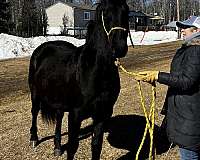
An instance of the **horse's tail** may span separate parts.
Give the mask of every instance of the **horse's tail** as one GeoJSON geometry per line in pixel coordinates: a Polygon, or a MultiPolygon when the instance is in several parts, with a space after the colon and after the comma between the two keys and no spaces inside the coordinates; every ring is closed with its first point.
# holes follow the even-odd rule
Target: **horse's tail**
{"type": "Polygon", "coordinates": [[[31,87],[33,85],[34,81],[34,76],[37,70],[38,66],[38,58],[40,55],[41,53],[42,55],[41,48],[42,50],[42,45],[40,46],[34,50],[32,55],[30,59],[29,69],[29,73],[28,77],[29,87],[31,87]]]}
{"type": "Polygon", "coordinates": [[[31,57],[29,67],[29,72],[28,79],[29,87],[31,90],[34,80],[34,75],[36,71],[36,69],[34,63],[34,59],[35,58],[31,57]]]}
{"type": "Polygon", "coordinates": [[[29,69],[29,73],[28,80],[30,89],[34,83],[34,76],[41,63],[41,62],[43,59],[47,54],[43,54],[47,52],[44,52],[49,49],[47,48],[46,50],[45,46],[44,48],[45,44],[43,44],[41,45],[34,50],[32,55],[30,59],[29,69]]]}
{"type": "MultiPolygon", "coordinates": [[[[37,94],[36,86],[35,79],[36,78],[35,75],[37,71],[40,66],[41,62],[41,57],[43,58],[42,56],[44,51],[42,45],[35,49],[30,59],[29,69],[28,80],[30,90],[32,94],[37,94]]],[[[42,117],[43,120],[48,123],[54,123],[56,119],[56,111],[53,107],[53,103],[52,105],[48,100],[48,97],[40,95],[38,95],[39,97],[40,105],[40,109],[42,117]]]]}
{"type": "Polygon", "coordinates": [[[55,123],[56,120],[57,110],[55,106],[55,105],[48,101],[48,98],[45,96],[40,99],[42,99],[41,102],[41,113],[43,121],[47,122],[48,124],[55,123]]]}

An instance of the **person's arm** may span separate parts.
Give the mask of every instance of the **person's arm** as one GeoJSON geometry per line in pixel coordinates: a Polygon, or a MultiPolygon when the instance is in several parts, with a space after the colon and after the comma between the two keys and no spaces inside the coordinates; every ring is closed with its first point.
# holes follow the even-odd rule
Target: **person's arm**
{"type": "Polygon", "coordinates": [[[177,88],[179,90],[188,90],[190,89],[200,82],[200,46],[191,46],[189,50],[188,50],[189,52],[185,58],[186,58],[186,62],[183,67],[183,72],[178,75],[173,75],[169,73],[161,72],[159,72],[158,79],[157,81],[162,84],[168,85],[169,86],[173,88],[177,88]]]}

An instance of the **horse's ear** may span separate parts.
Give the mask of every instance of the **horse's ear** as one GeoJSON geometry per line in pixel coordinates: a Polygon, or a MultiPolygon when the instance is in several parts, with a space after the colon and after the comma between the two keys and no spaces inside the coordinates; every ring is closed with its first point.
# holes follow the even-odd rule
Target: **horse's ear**
{"type": "Polygon", "coordinates": [[[100,0],[100,4],[104,6],[108,3],[107,1],[109,0],[100,0]]]}
{"type": "Polygon", "coordinates": [[[102,4],[98,5],[96,9],[95,20],[97,21],[101,19],[101,15],[103,8],[102,9],[102,4]]]}
{"type": "Polygon", "coordinates": [[[105,6],[103,7],[110,5],[108,4],[112,4],[115,5],[113,4],[117,5],[116,4],[120,5],[127,4],[126,1],[127,0],[100,0],[100,2],[101,6],[105,6]]]}

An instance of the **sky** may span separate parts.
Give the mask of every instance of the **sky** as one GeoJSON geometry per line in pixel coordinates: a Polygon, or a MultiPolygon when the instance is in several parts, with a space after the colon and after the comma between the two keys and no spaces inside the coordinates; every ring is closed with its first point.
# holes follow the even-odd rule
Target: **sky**
{"type": "MultiPolygon", "coordinates": [[[[5,59],[22,57],[29,56],[33,53],[34,49],[44,42],[58,40],[63,40],[71,43],[75,45],[76,46],[80,46],[84,44],[85,43],[85,39],[77,39],[72,37],[62,36],[52,36],[42,37],[44,36],[30,38],[26,38],[18,37],[11,35],[1,33],[0,36],[0,59],[5,59]]],[[[151,45],[155,44],[169,42],[178,40],[177,39],[177,32],[173,31],[158,31],[140,32],[131,31],[131,35],[134,45],[151,45]]],[[[130,47],[131,43],[129,37],[127,39],[127,43],[130,47]]]]}

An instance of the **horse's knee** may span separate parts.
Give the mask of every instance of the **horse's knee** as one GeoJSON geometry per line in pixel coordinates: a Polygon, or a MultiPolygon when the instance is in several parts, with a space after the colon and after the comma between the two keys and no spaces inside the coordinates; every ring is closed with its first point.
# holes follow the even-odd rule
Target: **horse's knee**
{"type": "Polygon", "coordinates": [[[103,135],[104,129],[104,124],[105,123],[101,122],[95,125],[94,126],[93,137],[97,139],[99,138],[97,137],[101,137],[103,135]]]}

